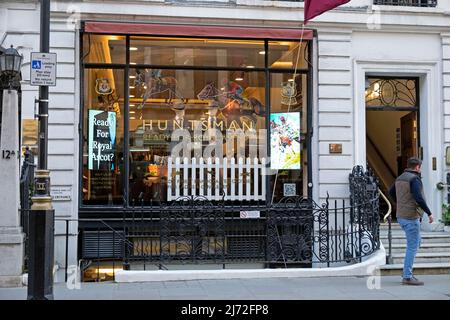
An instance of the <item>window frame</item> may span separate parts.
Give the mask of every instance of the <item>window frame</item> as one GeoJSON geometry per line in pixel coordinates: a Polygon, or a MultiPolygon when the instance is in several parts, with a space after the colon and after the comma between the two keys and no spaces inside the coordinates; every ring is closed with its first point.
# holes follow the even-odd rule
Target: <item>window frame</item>
{"type": "MultiPolygon", "coordinates": [[[[79,39],[80,95],[79,142],[79,149],[78,200],[78,206],[80,217],[101,218],[111,215],[110,218],[117,218],[117,211],[127,211],[133,208],[129,199],[130,189],[128,178],[130,173],[129,150],[129,89],[129,79],[130,69],[143,68],[150,68],[182,70],[250,71],[246,68],[230,67],[175,66],[171,65],[167,66],[161,65],[136,64],[130,65],[130,41],[134,34],[107,34],[113,36],[125,36],[126,56],[125,63],[83,63],[83,40],[85,35],[104,34],[100,33],[90,33],[81,31],[79,39]],[[84,122],[85,112],[84,94],[85,88],[85,69],[113,69],[124,70],[124,114],[123,118],[124,138],[123,152],[124,156],[124,169],[122,173],[123,188],[122,195],[124,201],[122,205],[91,205],[83,203],[82,183],[84,130],[86,125],[84,122]]],[[[308,43],[307,49],[309,68],[298,68],[296,74],[306,74],[307,93],[307,132],[305,136],[307,153],[307,168],[306,176],[308,187],[308,194],[304,197],[312,198],[313,187],[312,182],[312,112],[313,58],[312,54],[313,40],[302,40],[308,43]]],[[[265,72],[265,101],[266,113],[265,126],[269,129],[270,101],[270,77],[272,73],[294,73],[295,68],[271,68],[268,64],[269,54],[265,54],[265,68],[258,67],[252,68],[252,71],[265,72]]],[[[191,37],[172,35],[149,35],[149,37],[164,37],[171,36],[179,38],[203,38],[236,40],[236,38],[220,37],[191,37]]],[[[279,41],[280,39],[266,39],[259,39],[264,42],[264,50],[269,53],[269,41],[279,41]]],[[[267,187],[265,204],[270,203],[271,191],[267,187]]],[[[299,42],[300,39],[281,39],[284,41],[292,41],[299,42]]],[[[270,176],[266,176],[266,185],[270,186],[270,176]]],[[[151,211],[152,205],[143,206],[147,211],[151,211]]],[[[267,130],[267,141],[270,141],[270,130],[267,130]]],[[[239,40],[256,40],[253,38],[239,38],[239,40]]],[[[270,148],[268,147],[267,152],[270,158],[270,148]]]]}

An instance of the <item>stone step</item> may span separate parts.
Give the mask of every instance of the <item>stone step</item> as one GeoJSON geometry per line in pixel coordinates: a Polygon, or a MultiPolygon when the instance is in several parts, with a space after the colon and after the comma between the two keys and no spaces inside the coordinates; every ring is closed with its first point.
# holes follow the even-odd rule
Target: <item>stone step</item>
{"type": "MultiPolygon", "coordinates": [[[[446,274],[450,274],[450,263],[414,263],[414,275],[427,275],[446,274]]],[[[403,264],[392,264],[388,265],[380,266],[381,275],[399,275],[401,276],[403,268],[403,264]]]]}
{"type": "MultiPolygon", "coordinates": [[[[420,248],[418,252],[450,252],[450,243],[422,243],[420,248]]],[[[392,253],[404,253],[406,249],[406,243],[395,243],[397,244],[392,244],[392,253]]],[[[384,247],[387,253],[389,248],[388,246],[388,242],[383,240],[382,242],[384,247]]]]}
{"type": "MultiPolygon", "coordinates": [[[[422,240],[422,244],[435,243],[450,243],[450,235],[449,233],[439,232],[422,232],[421,235],[422,240]]],[[[404,233],[393,233],[392,236],[392,243],[395,244],[401,244],[406,243],[406,239],[404,233]]],[[[387,235],[384,235],[380,234],[380,238],[383,244],[388,244],[388,240],[387,235]]]]}
{"type": "MultiPolygon", "coordinates": [[[[450,252],[419,252],[416,256],[414,262],[417,263],[450,263],[450,252]]],[[[392,255],[393,263],[396,264],[402,264],[404,263],[404,259],[405,253],[393,253],[392,255]]]]}

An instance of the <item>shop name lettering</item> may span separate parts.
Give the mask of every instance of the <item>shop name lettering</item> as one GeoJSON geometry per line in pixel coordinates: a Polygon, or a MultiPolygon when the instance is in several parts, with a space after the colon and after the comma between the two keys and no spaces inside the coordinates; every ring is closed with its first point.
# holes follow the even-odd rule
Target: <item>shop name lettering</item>
{"type": "MultiPolygon", "coordinates": [[[[188,126],[191,130],[195,130],[201,128],[202,131],[205,131],[211,128],[215,129],[226,130],[254,130],[253,122],[243,122],[241,127],[237,121],[233,120],[229,123],[226,121],[211,121],[205,120],[201,121],[197,120],[188,120],[188,126]]],[[[185,121],[172,120],[172,128],[169,128],[169,120],[143,120],[143,126],[144,130],[153,130],[154,128],[162,131],[166,130],[185,129],[185,121]]]]}

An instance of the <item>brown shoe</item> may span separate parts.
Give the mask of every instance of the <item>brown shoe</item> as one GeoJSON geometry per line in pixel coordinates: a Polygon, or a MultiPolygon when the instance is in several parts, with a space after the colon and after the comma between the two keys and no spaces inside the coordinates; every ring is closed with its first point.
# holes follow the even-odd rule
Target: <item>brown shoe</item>
{"type": "Polygon", "coordinates": [[[402,282],[403,285],[409,285],[420,286],[424,285],[424,282],[418,280],[418,279],[413,276],[412,278],[407,279],[403,279],[402,282]]]}

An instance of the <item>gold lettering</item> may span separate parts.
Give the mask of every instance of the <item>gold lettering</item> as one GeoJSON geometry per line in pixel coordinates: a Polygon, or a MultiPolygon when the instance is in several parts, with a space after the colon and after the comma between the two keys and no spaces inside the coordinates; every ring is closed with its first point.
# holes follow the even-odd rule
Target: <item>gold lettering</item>
{"type": "Polygon", "coordinates": [[[161,128],[160,124],[162,123],[160,122],[164,122],[160,120],[158,122],[158,129],[161,130],[167,130],[168,123],[166,119],[165,122],[164,120],[165,126],[164,128],[161,128]]]}
{"type": "Polygon", "coordinates": [[[221,120],[219,125],[219,123],[216,122],[218,121],[214,121],[214,127],[220,127],[220,130],[224,131],[223,130],[224,126],[223,128],[224,122],[222,121],[221,120]]]}
{"type": "Polygon", "coordinates": [[[43,191],[47,190],[46,189],[46,184],[44,183],[36,183],[36,190],[43,191]]]}
{"type": "Polygon", "coordinates": [[[175,130],[175,127],[179,128],[177,129],[182,129],[183,127],[183,120],[177,121],[178,120],[174,120],[173,126],[175,130]]]}
{"type": "Polygon", "coordinates": [[[231,130],[241,129],[240,128],[238,124],[235,120],[233,120],[230,125],[229,128],[231,130]]]}

